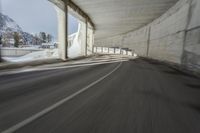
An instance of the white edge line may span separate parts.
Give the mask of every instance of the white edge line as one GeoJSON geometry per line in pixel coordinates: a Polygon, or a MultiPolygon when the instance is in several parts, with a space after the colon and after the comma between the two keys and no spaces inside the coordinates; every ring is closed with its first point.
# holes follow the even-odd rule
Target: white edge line
{"type": "Polygon", "coordinates": [[[99,65],[104,64],[108,64],[127,61],[129,60],[117,60],[119,61],[115,61],[107,62],[109,61],[105,62],[94,63],[88,64],[81,64],[69,66],[59,66],[61,67],[57,66],[59,67],[45,68],[41,68],[37,69],[37,68],[30,69],[18,71],[4,72],[0,73],[0,76],[9,75],[21,73],[31,72],[35,71],[34,72],[40,71],[51,70],[61,69],[70,68],[80,67],[87,66],[99,65]]]}
{"type": "Polygon", "coordinates": [[[81,93],[82,93],[91,87],[98,83],[106,78],[114,72],[121,66],[122,62],[120,62],[120,64],[113,70],[109,73],[97,80],[85,87],[73,94],[61,100],[49,107],[45,109],[30,117],[15,125],[11,127],[6,130],[5,130],[1,133],[12,133],[16,131],[30,123],[46,114],[60,106],[66,102],[70,100],[81,93]]]}

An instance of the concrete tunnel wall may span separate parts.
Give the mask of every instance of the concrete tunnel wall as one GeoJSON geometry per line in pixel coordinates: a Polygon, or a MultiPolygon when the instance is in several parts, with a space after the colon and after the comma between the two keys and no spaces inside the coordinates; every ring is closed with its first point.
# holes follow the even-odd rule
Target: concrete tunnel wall
{"type": "Polygon", "coordinates": [[[160,17],[149,24],[140,29],[121,35],[104,39],[95,40],[95,46],[118,47],[127,47],[135,51],[138,55],[152,58],[162,60],[168,61],[184,65],[188,67],[191,67],[195,69],[200,69],[200,0],[180,0],[171,8],[164,14],[160,17]]]}

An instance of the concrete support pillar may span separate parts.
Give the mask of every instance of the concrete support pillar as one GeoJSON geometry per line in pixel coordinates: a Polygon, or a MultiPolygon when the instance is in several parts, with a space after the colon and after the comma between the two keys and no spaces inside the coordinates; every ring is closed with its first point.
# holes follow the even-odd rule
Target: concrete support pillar
{"type": "Polygon", "coordinates": [[[86,27],[87,31],[86,32],[87,36],[86,40],[87,44],[86,50],[86,54],[89,55],[93,54],[94,48],[93,49],[94,43],[94,34],[93,36],[94,33],[92,28],[89,24],[88,21],[86,27]]]}
{"type": "MultiPolygon", "coordinates": [[[[92,46],[94,46],[94,30],[92,30],[92,46]]],[[[96,51],[97,53],[97,49],[96,47],[96,51]]],[[[94,53],[94,51],[91,52],[94,53]]]]}
{"type": "Polygon", "coordinates": [[[64,56],[65,54],[65,59],[69,58],[68,57],[68,5],[66,5],[65,8],[65,51],[64,56]]]}
{"type": "Polygon", "coordinates": [[[85,38],[86,36],[85,43],[85,56],[87,56],[88,44],[88,23],[87,18],[85,23],[86,25],[85,31],[86,29],[85,33],[86,35],[85,38]]]}
{"type": "Polygon", "coordinates": [[[110,53],[109,50],[110,52],[110,48],[108,48],[108,53],[110,53]]]}
{"type": "Polygon", "coordinates": [[[150,46],[149,47],[150,43],[151,31],[151,27],[149,27],[148,33],[147,46],[147,51],[146,55],[148,58],[149,54],[149,50],[150,46]]]}
{"type": "Polygon", "coordinates": [[[1,45],[0,48],[0,62],[2,62],[1,51],[1,45]]]}
{"type": "Polygon", "coordinates": [[[1,52],[2,40],[2,36],[0,34],[0,62],[2,62],[1,52]]]}
{"type": "Polygon", "coordinates": [[[92,46],[92,55],[94,52],[94,46],[92,46]]]}
{"type": "Polygon", "coordinates": [[[91,52],[95,53],[96,52],[96,48],[97,47],[93,46],[93,51],[91,52]]]}
{"type": "Polygon", "coordinates": [[[101,47],[101,51],[103,54],[103,47],[101,47]]]}
{"type": "Polygon", "coordinates": [[[1,51],[2,42],[2,38],[0,34],[0,62],[2,62],[1,51]]]}
{"type": "Polygon", "coordinates": [[[114,55],[116,52],[116,48],[114,48],[114,55]]]}
{"type": "Polygon", "coordinates": [[[81,50],[81,54],[82,56],[86,56],[86,48],[87,44],[86,46],[87,42],[86,43],[87,39],[85,38],[87,38],[86,31],[86,23],[82,21],[81,21],[79,22],[81,26],[80,27],[80,38],[81,50]]]}
{"type": "Polygon", "coordinates": [[[64,10],[60,9],[61,8],[56,8],[58,19],[58,39],[59,45],[58,43],[59,54],[59,58],[63,59],[61,60],[66,60],[68,57],[68,8],[67,4],[63,2],[64,6],[64,10]]]}

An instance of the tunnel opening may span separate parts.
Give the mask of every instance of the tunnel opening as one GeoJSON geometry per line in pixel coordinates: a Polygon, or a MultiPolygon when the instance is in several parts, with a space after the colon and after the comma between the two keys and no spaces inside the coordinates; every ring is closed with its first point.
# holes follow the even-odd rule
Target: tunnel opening
{"type": "MultiPolygon", "coordinates": [[[[55,6],[51,1],[45,0],[35,1],[31,2],[32,7],[26,6],[31,3],[24,0],[16,3],[10,0],[6,1],[4,0],[0,2],[2,8],[0,13],[1,21],[0,29],[1,47],[1,58],[4,62],[8,62],[17,63],[34,61],[41,60],[55,59],[59,59],[60,57],[59,53],[62,53],[59,49],[59,45],[61,45],[58,39],[60,35],[59,33],[59,19],[60,19],[59,15],[60,9],[55,6]]],[[[84,26],[82,22],[68,12],[68,17],[67,21],[68,25],[68,48],[69,58],[74,58],[83,55],[81,52],[81,43],[83,44],[84,33],[80,34],[82,31],[84,26]]],[[[86,40],[91,42],[90,36],[91,38],[91,32],[92,31],[88,30],[88,39],[86,40]]],[[[88,45],[88,53],[92,53],[92,49],[91,45],[88,45]]]]}
{"type": "Polygon", "coordinates": [[[56,12],[53,7],[51,3],[46,0],[41,0],[31,1],[21,0],[16,2],[9,0],[2,0],[1,5],[2,9],[0,14],[1,16],[1,25],[0,29],[1,39],[2,44],[1,47],[1,55],[2,59],[6,62],[10,62],[15,63],[21,62],[34,61],[44,59],[58,58],[57,53],[57,27],[56,12]]]}

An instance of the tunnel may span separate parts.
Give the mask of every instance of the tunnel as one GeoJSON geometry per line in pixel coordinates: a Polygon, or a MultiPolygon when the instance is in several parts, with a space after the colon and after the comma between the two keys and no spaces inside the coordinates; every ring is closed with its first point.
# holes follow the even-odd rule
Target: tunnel
{"type": "Polygon", "coordinates": [[[0,64],[0,132],[5,133],[200,133],[200,0],[48,0],[53,3],[56,9],[58,18],[58,39],[59,59],[51,63],[46,62],[31,64],[30,62],[26,64],[0,64]],[[74,40],[81,42],[81,56],[70,60],[68,50],[74,40]],[[77,18],[80,24],[76,34],[69,35],[68,13],[77,18]]]}
{"type": "MultiPolygon", "coordinates": [[[[182,66],[196,70],[198,70],[200,66],[200,28],[200,19],[199,15],[200,9],[200,4],[199,0],[154,0],[150,1],[144,0],[127,0],[123,1],[119,0],[108,0],[104,1],[92,0],[84,1],[86,0],[66,0],[62,1],[56,0],[50,0],[54,3],[64,11],[68,11],[72,13],[85,23],[89,23],[94,31],[94,41],[92,45],[98,47],[122,47],[128,48],[136,52],[140,56],[182,65],[182,66]],[[62,4],[67,5],[67,6],[62,7],[62,4]],[[58,2],[64,2],[59,5],[58,2]],[[69,7],[65,10],[64,7],[69,7]]],[[[64,35],[65,32],[60,31],[60,36],[64,35]]]]}

